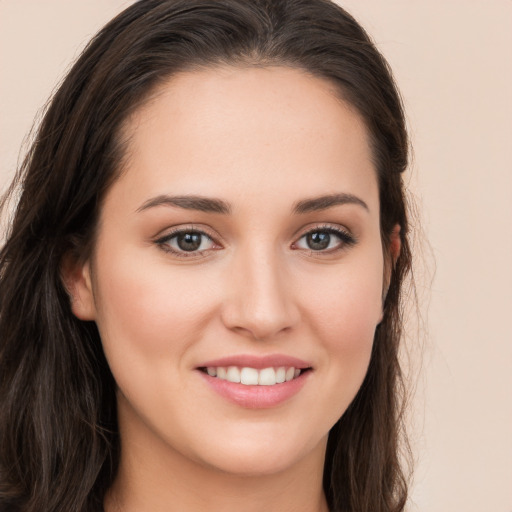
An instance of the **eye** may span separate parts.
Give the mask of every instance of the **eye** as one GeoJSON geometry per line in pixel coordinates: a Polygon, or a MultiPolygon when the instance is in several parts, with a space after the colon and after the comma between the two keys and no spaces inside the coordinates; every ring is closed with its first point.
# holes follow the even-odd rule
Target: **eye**
{"type": "Polygon", "coordinates": [[[356,242],[355,238],[350,234],[344,230],[332,227],[327,227],[319,229],[311,230],[302,236],[295,245],[298,249],[304,249],[317,252],[329,252],[344,248],[344,247],[354,245],[356,242]]]}
{"type": "Polygon", "coordinates": [[[180,256],[197,255],[207,250],[215,248],[215,244],[211,237],[201,231],[188,229],[176,231],[157,240],[155,242],[165,250],[176,254],[180,256]]]}

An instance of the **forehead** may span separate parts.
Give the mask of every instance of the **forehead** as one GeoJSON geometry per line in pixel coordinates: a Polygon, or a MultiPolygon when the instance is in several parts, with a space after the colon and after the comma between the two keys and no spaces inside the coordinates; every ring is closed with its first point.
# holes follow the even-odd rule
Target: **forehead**
{"type": "Polygon", "coordinates": [[[311,75],[301,70],[285,67],[231,67],[225,66],[177,74],[156,89],[149,99],[126,121],[123,131],[129,143],[122,180],[141,196],[162,193],[213,195],[220,197],[231,193],[241,198],[248,194],[264,194],[268,197],[285,198],[285,191],[306,195],[325,194],[343,187],[343,191],[363,195],[370,203],[378,197],[377,184],[366,127],[358,113],[345,102],[331,82],[311,75]]]}

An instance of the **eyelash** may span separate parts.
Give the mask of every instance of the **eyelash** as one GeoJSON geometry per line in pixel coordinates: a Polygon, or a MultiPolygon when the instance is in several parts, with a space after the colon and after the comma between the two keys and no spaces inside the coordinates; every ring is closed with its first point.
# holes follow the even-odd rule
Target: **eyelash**
{"type": "MultiPolygon", "coordinates": [[[[158,239],[154,241],[161,249],[176,256],[181,258],[196,257],[204,257],[208,251],[213,249],[207,249],[200,251],[195,250],[193,251],[177,250],[170,247],[169,242],[180,235],[193,234],[208,238],[213,244],[217,245],[213,237],[202,230],[192,227],[186,228],[178,228],[158,239]]],[[[312,255],[321,255],[339,252],[356,244],[357,240],[354,236],[344,229],[330,225],[318,226],[303,233],[294,245],[309,235],[316,233],[324,233],[338,237],[340,241],[337,247],[325,250],[302,249],[308,251],[312,255]]]]}
{"type": "MultiPolygon", "coordinates": [[[[357,243],[356,238],[350,233],[342,228],[329,225],[324,225],[320,226],[317,226],[307,231],[300,236],[299,241],[312,234],[317,233],[325,233],[329,235],[334,235],[340,239],[337,247],[325,250],[303,249],[308,251],[310,255],[314,255],[319,256],[336,253],[353,246],[357,243]]],[[[298,241],[293,244],[296,245],[298,241]]]]}
{"type": "Polygon", "coordinates": [[[195,234],[205,237],[215,244],[214,238],[202,230],[192,227],[185,228],[176,228],[169,233],[154,241],[161,249],[178,257],[184,258],[193,257],[204,257],[207,250],[199,251],[191,251],[177,250],[170,247],[169,242],[180,235],[195,234]]]}

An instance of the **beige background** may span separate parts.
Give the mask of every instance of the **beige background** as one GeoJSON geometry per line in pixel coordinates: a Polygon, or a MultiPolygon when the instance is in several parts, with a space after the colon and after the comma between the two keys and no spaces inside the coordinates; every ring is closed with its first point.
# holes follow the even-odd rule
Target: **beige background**
{"type": "MultiPolygon", "coordinates": [[[[413,442],[417,466],[409,510],[431,512],[512,512],[512,189],[512,0],[348,0],[340,2],[365,25],[391,63],[404,96],[416,155],[408,179],[422,211],[422,222],[432,250],[424,250],[425,259],[431,263],[430,251],[436,260],[437,269],[427,309],[428,273],[418,269],[418,282],[423,312],[429,326],[425,343],[423,369],[414,403],[413,442]]],[[[13,174],[22,140],[29,130],[34,117],[82,47],[98,28],[131,1],[113,0],[0,0],[0,188],[4,188],[13,174]]],[[[409,342],[412,354],[419,343],[413,328],[409,342]]]]}

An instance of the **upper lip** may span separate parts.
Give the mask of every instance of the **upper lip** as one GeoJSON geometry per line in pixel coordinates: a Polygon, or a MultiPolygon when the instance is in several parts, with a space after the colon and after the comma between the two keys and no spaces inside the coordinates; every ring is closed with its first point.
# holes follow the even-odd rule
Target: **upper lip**
{"type": "Polygon", "coordinates": [[[311,364],[301,359],[295,357],[282,354],[274,354],[263,356],[258,356],[246,354],[240,354],[207,361],[199,365],[198,368],[215,367],[225,367],[234,366],[242,368],[244,367],[248,367],[256,369],[262,369],[272,367],[293,367],[297,369],[304,369],[311,368],[311,364]]]}

